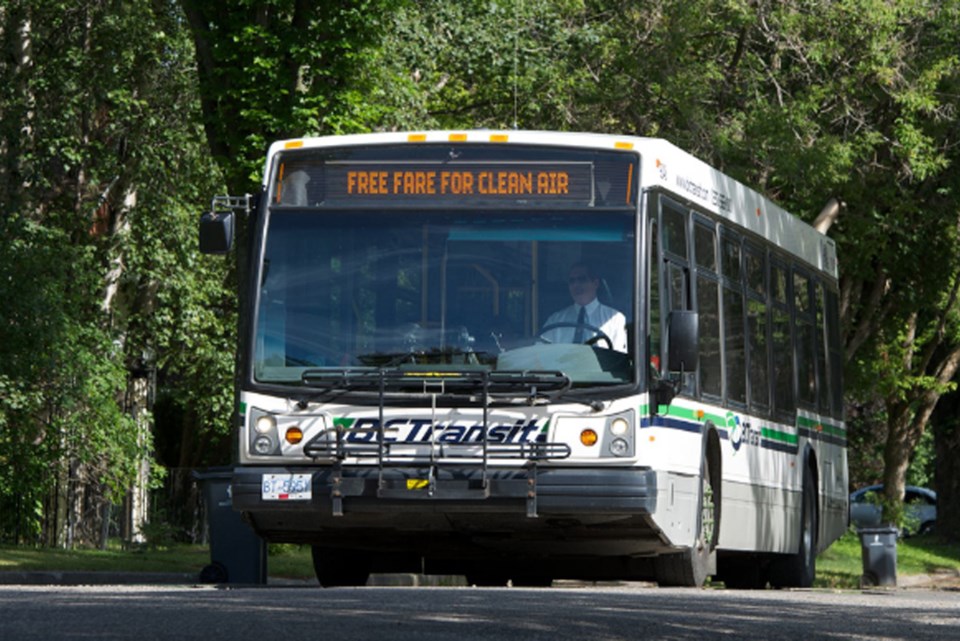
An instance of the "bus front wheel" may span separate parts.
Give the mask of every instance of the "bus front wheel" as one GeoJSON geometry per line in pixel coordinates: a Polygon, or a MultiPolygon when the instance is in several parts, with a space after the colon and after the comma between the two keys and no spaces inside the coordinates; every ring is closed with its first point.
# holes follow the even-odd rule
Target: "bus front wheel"
{"type": "Polygon", "coordinates": [[[705,454],[702,462],[700,512],[698,523],[698,532],[694,545],[680,552],[661,555],[657,557],[655,567],[657,583],[662,586],[699,587],[703,585],[710,571],[711,556],[718,541],[720,493],[719,473],[713,473],[709,455],[705,454]]]}
{"type": "Polygon", "coordinates": [[[312,557],[314,569],[318,580],[321,586],[328,587],[365,586],[370,575],[370,566],[369,559],[360,552],[322,547],[317,545],[312,545],[312,557]]]}

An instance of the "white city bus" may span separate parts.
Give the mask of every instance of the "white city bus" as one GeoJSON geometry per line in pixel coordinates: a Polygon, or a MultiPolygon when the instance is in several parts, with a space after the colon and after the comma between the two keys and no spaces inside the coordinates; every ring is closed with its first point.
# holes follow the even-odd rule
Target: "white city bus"
{"type": "Polygon", "coordinates": [[[247,272],[243,292],[236,464],[232,486],[233,505],[267,541],[311,544],[318,581],[325,586],[364,584],[372,571],[462,574],[477,585],[547,585],[554,579],[654,579],[662,585],[701,585],[711,574],[739,587],[811,585],[816,555],[847,529],[846,434],[843,421],[836,254],[832,241],[750,189],[662,140],[572,133],[474,131],[376,134],[277,141],[268,152],[261,195],[218,199],[201,221],[201,247],[221,254],[231,250],[236,209],[245,211],[247,272]],[[597,297],[601,317],[573,314],[584,297],[578,287],[597,297]]]}

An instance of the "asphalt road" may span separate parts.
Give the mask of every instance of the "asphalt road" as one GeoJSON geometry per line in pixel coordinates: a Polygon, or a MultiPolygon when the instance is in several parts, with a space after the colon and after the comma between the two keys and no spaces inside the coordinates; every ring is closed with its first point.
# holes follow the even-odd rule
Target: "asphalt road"
{"type": "Polygon", "coordinates": [[[555,587],[550,589],[388,588],[249,587],[228,589],[204,586],[0,586],[0,641],[96,639],[242,641],[329,639],[338,641],[379,639],[385,641],[572,639],[598,641],[621,639],[660,639],[702,641],[706,639],[769,640],[853,639],[921,641],[929,639],[956,641],[960,636],[960,591],[904,590],[865,592],[801,591],[755,591],[668,589],[623,585],[614,587],[555,587]]]}

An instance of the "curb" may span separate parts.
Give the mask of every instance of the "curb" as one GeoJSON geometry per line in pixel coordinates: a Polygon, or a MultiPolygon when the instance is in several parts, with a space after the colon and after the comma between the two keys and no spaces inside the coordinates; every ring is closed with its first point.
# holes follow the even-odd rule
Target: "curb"
{"type": "Polygon", "coordinates": [[[0,573],[0,585],[60,585],[65,586],[88,585],[163,585],[194,584],[199,582],[197,574],[122,572],[71,571],[5,571],[0,573]]]}
{"type": "MultiPolygon", "coordinates": [[[[231,583],[213,584],[200,582],[199,573],[122,572],[73,571],[0,571],[0,585],[61,586],[106,585],[196,585],[228,587],[263,587],[262,584],[235,584],[231,583]]],[[[462,586],[467,585],[462,577],[437,576],[428,576],[413,574],[373,574],[370,579],[367,586],[388,587],[462,586]]],[[[280,577],[268,577],[267,586],[318,586],[317,579],[292,579],[280,577]]]]}

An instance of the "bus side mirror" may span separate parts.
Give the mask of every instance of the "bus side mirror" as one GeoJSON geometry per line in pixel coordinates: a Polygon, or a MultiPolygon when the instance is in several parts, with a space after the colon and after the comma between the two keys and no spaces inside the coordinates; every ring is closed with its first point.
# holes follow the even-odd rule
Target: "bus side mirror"
{"type": "Polygon", "coordinates": [[[227,254],[232,246],[234,234],[234,212],[208,212],[201,215],[199,229],[199,243],[200,251],[205,254],[227,254]]]}
{"type": "Polygon", "coordinates": [[[675,310],[670,313],[668,321],[668,346],[667,371],[672,373],[677,372],[692,372],[697,370],[699,363],[699,320],[697,312],[686,310],[675,310]]]}

